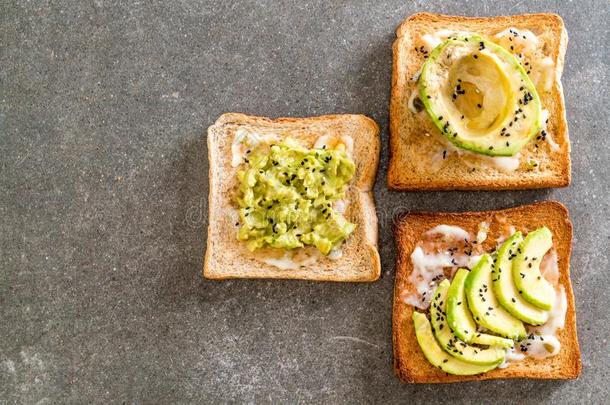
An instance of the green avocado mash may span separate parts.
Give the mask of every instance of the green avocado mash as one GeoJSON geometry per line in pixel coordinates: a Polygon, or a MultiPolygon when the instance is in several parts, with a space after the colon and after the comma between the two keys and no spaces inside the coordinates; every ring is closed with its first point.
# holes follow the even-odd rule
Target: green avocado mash
{"type": "Polygon", "coordinates": [[[288,139],[280,144],[259,147],[248,154],[245,169],[238,172],[239,186],[238,201],[241,225],[238,232],[238,240],[247,241],[247,246],[250,251],[265,247],[291,249],[308,245],[314,246],[325,255],[338,246],[354,231],[355,225],[346,220],[343,215],[333,209],[333,203],[343,198],[345,186],[353,177],[355,170],[354,163],[343,150],[325,149],[305,149],[292,140],[288,139]]]}

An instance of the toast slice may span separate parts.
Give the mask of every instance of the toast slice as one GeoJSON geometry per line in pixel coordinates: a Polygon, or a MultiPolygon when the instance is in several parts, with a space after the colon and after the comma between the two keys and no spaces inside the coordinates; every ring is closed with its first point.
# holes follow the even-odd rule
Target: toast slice
{"type": "Polygon", "coordinates": [[[388,170],[388,187],[398,190],[481,190],[524,189],[568,186],[571,177],[570,147],[561,80],[568,37],[561,17],[554,14],[535,14],[511,16],[475,18],[424,13],[418,13],[405,20],[397,29],[397,38],[393,45],[393,67],[390,109],[390,143],[391,157],[388,170]],[[513,171],[502,170],[487,164],[468,164],[472,154],[465,158],[451,152],[445,160],[445,151],[450,152],[452,146],[445,141],[425,111],[414,113],[408,106],[410,98],[417,87],[416,77],[425,60],[426,54],[416,49],[424,44],[421,36],[443,30],[459,30],[476,32],[489,39],[508,28],[527,29],[537,35],[541,49],[553,62],[552,78],[544,89],[537,87],[543,108],[549,111],[547,127],[548,139],[554,140],[555,146],[548,141],[532,139],[520,152],[519,167],[513,171]]]}
{"type": "Polygon", "coordinates": [[[325,281],[374,281],[380,277],[380,260],[377,248],[377,220],[372,190],[378,165],[380,144],[378,126],[374,121],[362,115],[331,115],[309,118],[287,118],[271,119],[234,113],[228,113],[222,115],[208,130],[209,178],[209,226],[203,273],[204,277],[212,279],[247,278],[301,279],[325,281]],[[258,251],[250,252],[236,236],[239,215],[234,199],[237,183],[237,174],[239,167],[232,166],[232,144],[235,133],[239,128],[256,132],[259,136],[271,135],[278,139],[290,137],[312,148],[317,138],[323,135],[339,136],[348,135],[353,139],[352,157],[356,167],[355,174],[346,191],[347,208],[345,214],[348,220],[356,224],[356,228],[343,244],[341,257],[333,260],[325,256],[320,256],[315,263],[304,267],[283,270],[263,261],[265,252],[258,251]]]}
{"type": "Polygon", "coordinates": [[[398,252],[392,318],[394,363],[395,374],[404,382],[417,383],[445,383],[475,380],[520,378],[543,379],[569,379],[578,377],[581,371],[581,360],[577,336],[575,308],[569,269],[572,235],[572,228],[567,209],[558,202],[546,201],[502,210],[473,212],[451,213],[410,213],[398,218],[395,224],[394,231],[398,252]],[[548,227],[553,232],[553,246],[557,252],[559,272],[559,284],[564,285],[567,301],[567,309],[564,329],[557,330],[557,337],[561,344],[561,350],[558,355],[541,360],[534,360],[528,357],[503,369],[496,369],[483,374],[472,376],[462,376],[450,375],[431,365],[426,359],[417,343],[412,318],[414,307],[405,303],[401,297],[403,291],[413,291],[413,286],[407,279],[413,268],[410,256],[423,233],[439,224],[456,225],[476,235],[479,222],[487,221],[490,225],[487,237],[483,244],[484,250],[488,252],[496,248],[498,237],[504,234],[507,226],[512,226],[521,231],[530,231],[542,226],[548,227]]]}

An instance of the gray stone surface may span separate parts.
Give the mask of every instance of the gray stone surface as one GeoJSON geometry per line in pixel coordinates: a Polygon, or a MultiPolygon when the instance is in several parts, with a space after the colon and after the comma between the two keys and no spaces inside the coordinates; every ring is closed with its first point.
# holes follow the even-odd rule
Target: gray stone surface
{"type": "Polygon", "coordinates": [[[608,401],[609,216],[608,55],[608,1],[417,1],[357,2],[301,1],[203,1],[6,1],[0,2],[0,356],[0,403],[160,402],[332,402],[425,403],[450,398],[457,403],[600,403],[608,401]],[[391,301],[395,254],[390,228],[392,213],[408,210],[471,210],[500,208],[545,199],[558,199],[570,208],[575,229],[572,271],[578,310],[578,329],[583,358],[583,376],[576,382],[503,381],[437,386],[399,384],[391,369],[391,301]],[[562,15],[571,36],[563,80],[572,142],[573,182],[568,189],[519,192],[453,192],[397,193],[386,190],[388,108],[393,31],[404,17],[421,10],[470,15],[489,15],[554,10],[562,15]],[[369,285],[276,281],[205,282],[200,275],[205,244],[207,177],[205,130],[222,112],[237,111],[268,116],[302,116],[344,112],[365,113],[381,124],[383,140],[382,159],[376,190],[380,223],[380,246],[383,268],[382,280],[369,285]]]}

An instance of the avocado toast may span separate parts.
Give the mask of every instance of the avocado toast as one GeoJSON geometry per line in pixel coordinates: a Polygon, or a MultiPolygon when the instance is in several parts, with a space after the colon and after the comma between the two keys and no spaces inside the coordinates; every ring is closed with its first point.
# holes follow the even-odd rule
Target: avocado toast
{"type": "Polygon", "coordinates": [[[397,218],[394,231],[398,252],[393,308],[393,344],[395,372],[402,381],[418,383],[437,383],[506,378],[563,379],[576,378],[581,370],[580,352],[576,333],[576,318],[569,272],[572,231],[566,208],[558,202],[540,202],[505,210],[455,213],[411,213],[397,218]],[[556,299],[549,311],[544,310],[527,298],[514,282],[515,275],[525,280],[528,290],[534,297],[539,290],[534,281],[539,277],[553,285],[553,295],[556,299]],[[504,298],[515,305],[509,307],[499,297],[499,290],[504,291],[504,298]],[[530,274],[522,273],[519,261],[525,262],[530,274]],[[524,244],[529,235],[536,243],[524,244]],[[539,240],[550,234],[552,239],[539,240]],[[436,253],[427,258],[428,251],[436,253]]]}
{"type": "Polygon", "coordinates": [[[475,18],[419,13],[410,17],[399,26],[393,48],[394,55],[390,109],[390,144],[391,156],[388,172],[388,187],[399,190],[479,190],[518,189],[567,186],[570,181],[570,148],[561,81],[567,36],[561,17],[553,14],[536,14],[502,17],[475,18]]]}
{"type": "Polygon", "coordinates": [[[208,130],[209,177],[210,181],[208,238],[203,271],[204,277],[214,279],[237,278],[271,278],[337,281],[374,281],[380,277],[380,262],[377,246],[377,220],[372,192],[379,156],[379,128],[375,122],[362,115],[331,115],[308,118],[287,118],[271,119],[234,113],[222,115],[208,130]]]}

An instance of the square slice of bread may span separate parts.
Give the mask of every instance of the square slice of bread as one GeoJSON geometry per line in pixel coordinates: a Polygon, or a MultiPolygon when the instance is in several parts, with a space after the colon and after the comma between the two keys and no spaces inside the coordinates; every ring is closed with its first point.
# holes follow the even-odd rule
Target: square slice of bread
{"type": "Polygon", "coordinates": [[[503,210],[453,213],[410,213],[398,218],[395,224],[394,231],[398,252],[392,317],[394,366],[397,376],[403,381],[413,383],[445,383],[476,380],[520,378],[543,379],[569,379],[578,377],[581,371],[581,361],[577,333],[575,308],[569,268],[572,238],[572,228],[567,209],[558,202],[547,201],[503,210]],[[561,344],[561,349],[558,355],[541,360],[535,360],[528,357],[503,369],[496,369],[483,374],[472,376],[460,376],[450,375],[431,365],[424,356],[417,342],[412,317],[414,307],[405,303],[401,297],[403,291],[415,290],[408,278],[413,269],[410,257],[416,245],[426,231],[438,225],[443,224],[458,226],[475,235],[481,222],[488,222],[490,226],[487,237],[483,243],[484,252],[492,252],[496,247],[498,238],[506,236],[506,230],[511,226],[520,231],[527,232],[542,226],[548,227],[553,232],[553,248],[557,251],[559,274],[559,284],[564,287],[567,300],[567,308],[564,328],[557,331],[557,337],[561,344]]]}
{"type": "Polygon", "coordinates": [[[301,279],[325,281],[376,281],[380,275],[380,260],[377,248],[377,220],[372,190],[378,165],[380,144],[378,126],[374,121],[362,115],[331,115],[309,118],[287,118],[271,119],[235,113],[228,113],[222,115],[208,130],[209,178],[209,226],[203,273],[204,277],[212,279],[249,278],[301,279]],[[264,137],[269,136],[279,140],[290,137],[310,149],[319,137],[326,135],[335,136],[350,136],[353,141],[352,157],[356,166],[354,177],[347,187],[345,200],[347,204],[345,215],[348,220],[356,224],[356,229],[343,244],[341,256],[333,259],[319,254],[315,263],[294,269],[281,269],[266,262],[269,252],[260,251],[250,252],[242,241],[237,240],[238,210],[235,201],[237,185],[237,172],[241,168],[232,166],[232,145],[235,134],[240,129],[264,137]]]}
{"type": "Polygon", "coordinates": [[[420,13],[407,18],[397,29],[397,38],[393,45],[393,67],[390,109],[390,143],[391,157],[388,170],[388,187],[398,190],[481,190],[524,189],[568,186],[571,177],[570,146],[561,79],[568,37],[561,17],[554,14],[536,14],[477,18],[420,13]],[[532,31],[538,38],[540,51],[553,61],[552,81],[546,88],[537,88],[543,108],[548,110],[547,141],[534,138],[520,151],[519,166],[516,170],[495,168],[485,159],[471,153],[460,156],[450,151],[455,149],[440,133],[424,110],[417,113],[412,112],[408,106],[410,98],[417,89],[416,79],[427,55],[419,50],[424,43],[422,36],[442,30],[468,31],[478,33],[488,39],[509,28],[532,31]]]}

